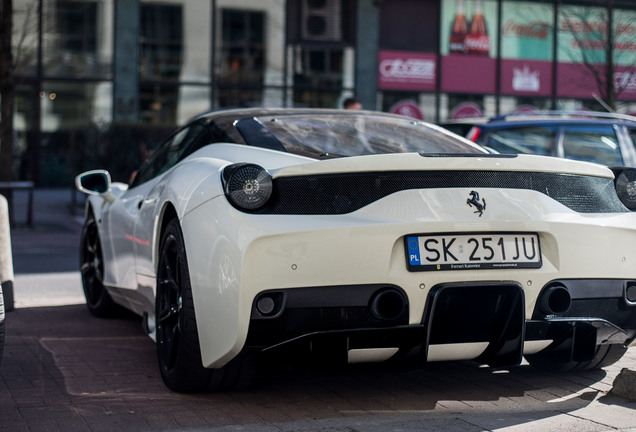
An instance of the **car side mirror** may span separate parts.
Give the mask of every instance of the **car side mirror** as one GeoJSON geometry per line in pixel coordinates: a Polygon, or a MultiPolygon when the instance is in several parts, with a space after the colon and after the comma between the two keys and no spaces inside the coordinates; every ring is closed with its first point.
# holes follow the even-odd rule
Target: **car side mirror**
{"type": "Polygon", "coordinates": [[[111,203],[116,199],[111,192],[111,178],[109,172],[104,170],[92,170],[94,171],[89,171],[79,174],[75,179],[76,188],[81,192],[91,195],[95,195],[102,196],[107,201],[111,203]]]}

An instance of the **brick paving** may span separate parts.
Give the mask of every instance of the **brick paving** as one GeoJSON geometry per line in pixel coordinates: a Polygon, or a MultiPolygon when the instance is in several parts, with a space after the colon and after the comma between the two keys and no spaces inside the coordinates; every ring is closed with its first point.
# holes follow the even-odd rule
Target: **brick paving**
{"type": "Polygon", "coordinates": [[[47,306],[46,298],[54,298],[59,285],[70,301],[81,292],[75,272],[78,222],[64,212],[59,213],[69,221],[37,224],[34,230],[17,229],[13,237],[16,266],[21,269],[16,276],[16,309],[7,314],[5,348],[0,370],[0,432],[29,431],[214,431],[218,432],[251,431],[263,432],[278,431],[490,431],[636,431],[636,403],[611,394],[613,381],[623,367],[636,368],[636,348],[632,348],[620,362],[603,370],[561,375],[541,373],[525,365],[501,371],[467,362],[434,363],[418,369],[392,366],[368,365],[332,370],[306,368],[272,367],[260,372],[254,386],[242,391],[188,395],[173,393],[162,384],[157,367],[153,342],[143,334],[140,318],[128,316],[108,320],[91,317],[84,304],[58,304],[47,306]],[[54,250],[65,277],[42,264],[37,267],[46,271],[33,276],[28,265],[43,259],[54,250]],[[23,292],[21,285],[35,285],[23,292]]]}
{"type": "Polygon", "coordinates": [[[421,370],[370,365],[334,370],[275,368],[260,373],[254,386],[244,391],[190,395],[172,393],[163,386],[157,369],[153,342],[143,334],[140,320],[134,316],[105,320],[91,317],[83,304],[51,307],[19,308],[8,314],[5,352],[0,369],[0,431],[93,431],[260,430],[264,431],[313,430],[347,431],[356,430],[416,430],[424,424],[448,428],[436,430],[523,430],[524,425],[549,425],[548,430],[636,430],[636,404],[609,394],[614,378],[622,367],[636,364],[636,349],[631,349],[621,362],[604,370],[568,375],[552,375],[538,372],[524,365],[506,370],[495,370],[466,362],[431,364],[421,370]]]}

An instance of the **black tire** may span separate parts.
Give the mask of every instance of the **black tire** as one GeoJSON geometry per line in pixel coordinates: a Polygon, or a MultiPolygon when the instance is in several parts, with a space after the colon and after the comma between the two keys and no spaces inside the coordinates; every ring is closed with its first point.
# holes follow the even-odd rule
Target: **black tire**
{"type": "Polygon", "coordinates": [[[94,316],[101,317],[106,317],[113,316],[118,309],[116,305],[109,294],[106,290],[103,283],[103,257],[101,244],[96,221],[92,212],[90,212],[83,227],[81,235],[80,260],[80,269],[84,294],[86,299],[86,303],[89,310],[94,316]]]}
{"type": "Polygon", "coordinates": [[[167,387],[174,391],[187,393],[211,390],[227,390],[247,386],[253,376],[250,359],[241,354],[220,369],[208,369],[203,367],[186,254],[182,233],[177,218],[168,223],[162,236],[157,274],[156,301],[156,342],[158,362],[162,378],[167,387]]]}
{"type": "Polygon", "coordinates": [[[558,363],[553,360],[553,352],[549,351],[541,352],[531,355],[526,356],[526,359],[531,366],[540,370],[552,372],[563,373],[596,369],[605,367],[614,364],[624,355],[627,350],[625,346],[618,344],[597,345],[597,351],[595,356],[592,360],[579,362],[573,361],[562,363],[558,363]]]}

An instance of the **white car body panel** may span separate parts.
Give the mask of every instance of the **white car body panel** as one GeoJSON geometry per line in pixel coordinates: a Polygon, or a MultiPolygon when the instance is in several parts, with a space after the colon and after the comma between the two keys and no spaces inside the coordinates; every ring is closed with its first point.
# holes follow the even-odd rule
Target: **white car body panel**
{"type": "MultiPolygon", "coordinates": [[[[568,326],[593,335],[592,347],[633,343],[636,328],[623,329],[604,317],[537,312],[550,284],[573,280],[572,299],[582,301],[581,311],[604,294],[594,287],[595,280],[611,284],[611,300],[630,310],[619,318],[627,321],[636,316],[636,212],[629,212],[614,193],[614,172],[605,166],[559,158],[522,155],[393,153],[331,158],[325,153],[315,158],[274,150],[278,143],[269,141],[263,147],[223,142],[200,146],[164,171],[158,170],[131,187],[113,182],[109,199],[96,195],[89,197],[87,208],[94,213],[103,250],[103,284],[114,301],[143,316],[150,336],[155,337],[155,297],[168,290],[160,286],[162,239],[169,221],[182,235],[194,313],[202,364],[205,368],[222,369],[247,349],[276,349],[322,333],[354,338],[381,330],[394,337],[400,331],[416,331],[427,361],[470,359],[515,362],[514,355],[542,353],[562,339],[569,343],[568,326]],[[521,233],[538,235],[542,262],[538,268],[490,268],[451,270],[410,269],[405,238],[409,236],[441,234],[454,235],[477,233],[521,233]],[[338,191],[345,175],[366,180],[365,173],[380,173],[367,186],[382,191],[352,210],[316,215],[307,210],[269,208],[243,209],[226,195],[226,178],[235,164],[254,164],[267,170],[276,194],[278,186],[294,192],[290,202],[301,207],[311,200],[302,200],[308,182],[333,181],[338,191]],[[514,329],[489,321],[502,340],[483,340],[483,335],[469,332],[474,340],[458,340],[459,329],[446,341],[444,331],[429,340],[434,319],[438,319],[435,301],[449,292],[448,298],[483,295],[483,288],[493,289],[484,307],[491,307],[491,298],[514,302],[514,329]],[[284,301],[301,298],[311,305],[294,306],[303,313],[335,309],[345,315],[358,313],[354,308],[365,308],[365,327],[308,330],[299,334],[285,333],[280,340],[269,340],[267,323],[281,318],[258,311],[257,301],[271,292],[280,293],[284,301]],[[470,178],[466,173],[497,173],[491,178],[542,174],[560,178],[548,187],[572,184],[561,178],[574,179],[583,191],[579,202],[572,204],[569,193],[560,194],[529,185],[449,186],[455,172],[470,178]],[[407,312],[400,315],[399,325],[370,312],[373,298],[387,287],[403,295],[407,312]],[[426,174],[426,186],[391,188],[404,173],[426,174]],[[482,208],[472,206],[470,197],[478,191],[482,208]],[[356,300],[339,304],[355,292],[356,300]],[[532,327],[532,337],[527,339],[526,326],[532,327]],[[372,182],[391,185],[385,190],[372,182]],[[581,179],[595,181],[592,187],[581,179]]],[[[412,346],[405,340],[375,344],[362,337],[369,345],[346,346],[349,362],[383,361],[412,346]]],[[[323,192],[327,187],[314,193],[335,208],[341,192],[323,192]]],[[[171,300],[165,314],[179,316],[183,298],[171,300]]],[[[357,184],[344,199],[355,201],[366,191],[357,184]]],[[[590,355],[579,347],[571,361],[590,355]]],[[[294,327],[294,319],[285,317],[280,326],[294,327]]],[[[252,122],[245,127],[257,129],[260,123],[252,122]]],[[[289,311],[283,303],[281,315],[289,311]]]]}
{"type": "Polygon", "coordinates": [[[512,280],[521,284],[526,292],[526,315],[531,316],[539,290],[551,279],[596,277],[600,273],[622,278],[633,277],[636,252],[636,226],[632,213],[607,216],[577,214],[538,192],[498,189],[483,189],[482,194],[488,197],[490,206],[481,219],[476,217],[465,202],[470,190],[405,191],[394,194],[351,214],[334,216],[284,216],[246,215],[234,210],[221,196],[187,215],[182,222],[191,268],[204,270],[190,275],[195,296],[204,364],[213,368],[240,351],[246,336],[249,313],[254,296],[265,289],[357,284],[378,282],[397,285],[406,290],[409,297],[411,324],[421,321],[429,288],[443,282],[461,281],[467,276],[463,271],[407,272],[403,239],[405,235],[424,232],[537,232],[540,236],[543,265],[541,269],[516,269],[514,279],[504,270],[478,270],[470,273],[471,281],[512,280]],[[232,232],[209,231],[206,220],[218,220],[217,226],[235,227],[232,232]],[[594,239],[595,244],[585,248],[580,242],[586,238],[594,239]],[[605,251],[603,257],[589,253],[595,250],[605,251]]]}
{"type": "MultiPolygon", "coordinates": [[[[523,285],[529,299],[534,299],[543,285],[556,277],[593,277],[600,272],[627,278],[634,272],[627,257],[636,256],[636,225],[632,214],[604,215],[578,214],[540,193],[526,190],[481,189],[488,198],[488,211],[479,219],[465,203],[471,190],[413,190],[396,193],[350,214],[322,216],[249,215],[237,211],[227,202],[217,180],[223,167],[231,162],[254,159],[277,175],[301,175],[335,172],[424,169],[429,170],[441,169],[438,159],[412,154],[379,155],[308,162],[308,158],[286,155],[284,168],[277,153],[269,150],[226,144],[219,144],[199,150],[172,172],[124,193],[110,211],[109,238],[103,239],[113,253],[104,261],[112,263],[106,272],[108,285],[133,290],[143,287],[148,301],[152,301],[159,240],[156,236],[161,207],[167,202],[174,204],[182,223],[189,263],[204,366],[219,367],[238,353],[245,342],[249,321],[249,312],[255,295],[264,289],[367,283],[379,280],[405,288],[409,296],[411,324],[421,320],[429,288],[439,283],[464,279],[462,272],[445,271],[433,274],[407,271],[403,242],[404,235],[425,232],[536,232],[540,234],[544,266],[540,269],[517,270],[515,281],[523,285]],[[587,236],[597,239],[598,250],[613,251],[600,262],[576,241],[587,236]],[[631,225],[633,241],[625,241],[626,227],[631,225]],[[231,232],[218,232],[217,227],[235,227],[231,232]],[[346,239],[355,239],[355,246],[345,248],[346,239]],[[341,244],[338,250],[333,250],[333,244],[341,244]]],[[[519,170],[555,171],[611,177],[609,170],[595,164],[535,156],[519,156],[502,162],[498,159],[473,157],[452,159],[443,169],[519,170]]],[[[471,280],[500,280],[506,272],[501,270],[481,270],[470,274],[471,280]]],[[[526,314],[530,316],[535,304],[530,300],[526,305],[526,314]]],[[[155,316],[149,302],[144,308],[150,316],[155,316]]]]}

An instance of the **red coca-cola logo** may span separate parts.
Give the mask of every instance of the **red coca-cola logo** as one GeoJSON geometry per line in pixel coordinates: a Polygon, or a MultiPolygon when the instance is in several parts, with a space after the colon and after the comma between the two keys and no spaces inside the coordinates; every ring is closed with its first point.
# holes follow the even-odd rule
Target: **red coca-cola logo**
{"type": "Polygon", "coordinates": [[[488,55],[490,47],[488,35],[476,35],[470,34],[466,36],[464,42],[465,48],[467,53],[472,54],[488,55]]]}
{"type": "Polygon", "coordinates": [[[521,24],[510,18],[504,25],[502,31],[504,37],[508,37],[515,36],[520,38],[533,39],[547,39],[550,32],[550,26],[547,22],[539,21],[534,21],[527,24],[521,24]]]}

